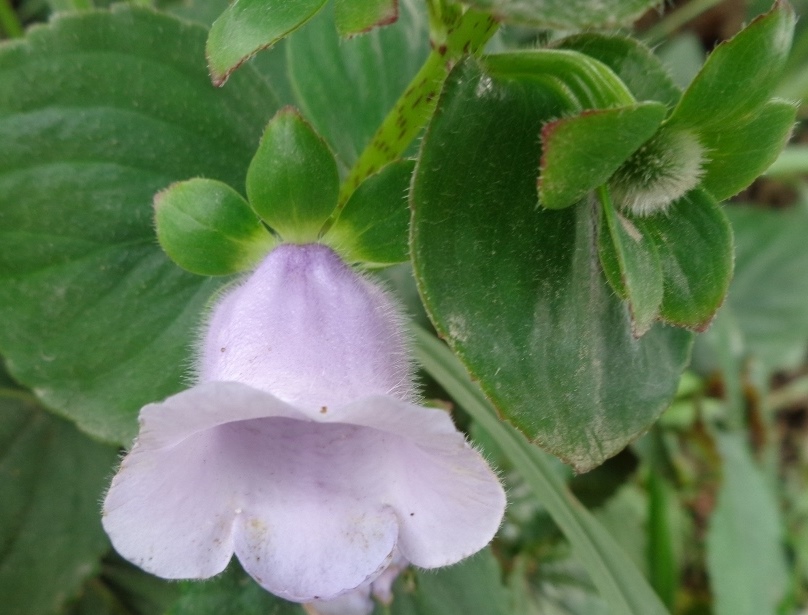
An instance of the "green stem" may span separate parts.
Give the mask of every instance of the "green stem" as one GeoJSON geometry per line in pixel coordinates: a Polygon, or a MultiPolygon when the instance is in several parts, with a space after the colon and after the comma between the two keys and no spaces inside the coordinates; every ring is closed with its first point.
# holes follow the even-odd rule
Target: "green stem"
{"type": "Polygon", "coordinates": [[[422,366],[473,418],[505,452],[570,542],[603,597],[611,607],[611,612],[623,615],[669,615],[667,611],[635,565],[611,536],[572,494],[555,472],[546,454],[525,440],[522,434],[498,419],[495,412],[476,385],[471,382],[463,367],[446,346],[420,327],[413,326],[417,359],[422,366]]]}
{"type": "Polygon", "coordinates": [[[721,3],[724,0],[693,0],[670,14],[644,32],[642,36],[645,41],[650,45],[658,44],[680,28],[700,15],[708,10],[721,3]]]}
{"type": "Polygon", "coordinates": [[[0,0],[0,26],[9,38],[16,38],[24,36],[24,30],[20,21],[15,11],[11,5],[9,0],[0,0]]]}
{"type": "Polygon", "coordinates": [[[369,176],[378,171],[384,166],[402,156],[408,146],[431,116],[437,101],[437,94],[448,73],[446,58],[437,51],[433,49],[423,65],[382,123],[369,144],[360,155],[341,187],[339,203],[343,205],[356,188],[369,176]]]}
{"type": "Polygon", "coordinates": [[[450,10],[441,2],[434,0],[427,5],[430,10],[430,38],[432,49],[424,64],[386,117],[366,148],[360,155],[340,189],[339,208],[343,206],[353,192],[366,178],[380,170],[385,165],[403,156],[407,148],[431,117],[437,103],[438,95],[451,67],[466,54],[478,53],[495,32],[499,24],[488,14],[470,9],[463,14],[453,5],[454,10],[450,10]]]}

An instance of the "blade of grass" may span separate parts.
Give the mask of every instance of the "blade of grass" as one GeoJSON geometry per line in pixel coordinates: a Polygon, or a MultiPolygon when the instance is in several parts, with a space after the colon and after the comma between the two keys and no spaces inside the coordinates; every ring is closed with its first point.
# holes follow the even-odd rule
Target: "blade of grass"
{"type": "Polygon", "coordinates": [[[477,386],[471,382],[464,368],[447,347],[424,329],[413,326],[417,359],[422,366],[488,433],[509,457],[567,538],[614,615],[669,615],[667,610],[646,580],[614,539],[571,493],[563,482],[554,474],[547,455],[531,444],[515,429],[498,419],[494,410],[477,386]]]}
{"type": "Polygon", "coordinates": [[[648,477],[649,505],[648,534],[648,559],[649,571],[652,585],[668,607],[672,608],[675,602],[677,586],[677,570],[672,539],[670,513],[669,488],[664,478],[652,470],[648,477]]]}

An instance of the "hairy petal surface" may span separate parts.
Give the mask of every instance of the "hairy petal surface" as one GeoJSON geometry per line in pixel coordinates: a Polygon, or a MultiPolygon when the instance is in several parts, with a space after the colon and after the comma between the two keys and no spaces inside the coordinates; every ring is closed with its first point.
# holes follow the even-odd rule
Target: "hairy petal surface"
{"type": "Polygon", "coordinates": [[[411,370],[407,355],[406,341],[396,307],[384,291],[353,271],[328,247],[317,244],[284,244],[273,250],[255,272],[225,295],[213,310],[202,344],[198,374],[201,381],[238,381],[268,392],[290,403],[317,411],[321,408],[344,404],[364,396],[382,394],[409,400],[413,397],[411,370]]]}

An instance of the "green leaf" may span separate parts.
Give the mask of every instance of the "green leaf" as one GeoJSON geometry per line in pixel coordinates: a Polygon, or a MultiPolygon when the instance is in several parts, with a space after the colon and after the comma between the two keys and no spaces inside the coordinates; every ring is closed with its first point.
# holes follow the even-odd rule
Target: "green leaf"
{"type": "Polygon", "coordinates": [[[650,586],[651,582],[648,573],[646,555],[648,544],[648,538],[646,530],[648,522],[647,513],[647,493],[634,482],[629,482],[621,487],[605,504],[596,510],[592,511],[593,515],[603,528],[620,547],[646,579],[650,586]]]}
{"type": "MultiPolygon", "coordinates": [[[[265,78],[281,105],[297,105],[286,70],[286,57],[285,50],[287,39],[281,39],[270,48],[250,59],[250,66],[265,78]]],[[[227,9],[230,2],[226,0],[185,0],[178,2],[171,0],[157,2],[157,6],[162,10],[181,19],[197,22],[209,29],[215,20],[227,9]]]]}
{"type": "Polygon", "coordinates": [[[544,125],[541,132],[543,152],[540,165],[539,194],[541,205],[551,209],[558,209],[570,206],[582,199],[588,192],[605,183],[614,172],[645,142],[655,133],[665,116],[666,108],[661,103],[647,102],[630,106],[586,111],[581,114],[552,121],[544,125]]]}
{"type": "Polygon", "coordinates": [[[656,100],[670,107],[674,107],[682,95],[659,58],[651,50],[636,39],[618,35],[608,35],[593,33],[585,33],[562,39],[555,45],[559,48],[577,51],[594,58],[608,66],[626,85],[638,101],[656,100]]]}
{"type": "Polygon", "coordinates": [[[333,225],[323,237],[323,241],[334,248],[349,262],[356,262],[371,266],[385,266],[407,261],[409,257],[408,234],[410,214],[407,204],[407,194],[414,166],[414,161],[399,161],[386,166],[377,174],[364,181],[351,196],[333,225]]]}
{"type": "Polygon", "coordinates": [[[730,311],[741,330],[748,350],[770,370],[781,369],[795,369],[803,360],[808,333],[808,269],[808,212],[803,204],[787,210],[770,211],[751,207],[728,207],[727,212],[732,223],[736,239],[735,262],[736,271],[728,296],[726,309],[730,311]]]}
{"type": "Polygon", "coordinates": [[[587,508],[591,510],[602,506],[612,499],[621,487],[630,482],[639,464],[637,457],[631,452],[630,448],[626,448],[615,456],[610,458],[601,465],[589,472],[572,476],[568,483],[569,488],[579,501],[587,508]]]}
{"type": "Polygon", "coordinates": [[[765,176],[778,179],[783,178],[788,179],[803,174],[808,168],[808,145],[803,145],[795,143],[786,146],[780,153],[773,164],[765,171],[765,176]]]}
{"type": "Polygon", "coordinates": [[[224,573],[213,579],[204,581],[182,583],[182,596],[169,610],[166,615],[305,615],[301,605],[291,603],[272,595],[255,583],[242,569],[237,562],[233,560],[224,573]]]}
{"type": "Polygon", "coordinates": [[[412,569],[405,571],[394,586],[392,604],[389,611],[389,615],[453,615],[461,613],[477,613],[489,615],[508,615],[512,612],[509,607],[509,596],[501,580],[503,572],[491,549],[487,548],[455,565],[434,570],[421,571],[412,569]]]}
{"type": "Polygon", "coordinates": [[[700,129],[709,128],[728,131],[736,130],[735,123],[744,123],[746,114],[753,113],[771,96],[779,80],[790,50],[795,20],[794,12],[788,3],[778,0],[770,12],[756,19],[732,39],[721,44],[711,53],[701,70],[687,89],[669,119],[670,122],[700,129]]]}
{"type": "Polygon", "coordinates": [[[485,58],[485,65],[488,72],[504,79],[510,78],[526,84],[531,83],[535,86],[539,86],[549,94],[554,93],[555,97],[564,101],[571,111],[578,111],[630,105],[636,102],[627,87],[612,71],[609,67],[595,59],[575,51],[546,49],[509,53],[492,55],[485,58]]]}
{"type": "Polygon", "coordinates": [[[346,37],[366,32],[375,27],[394,23],[398,16],[398,0],[335,0],[336,27],[340,35],[346,37]]]}
{"type": "Polygon", "coordinates": [[[231,73],[249,58],[261,50],[269,47],[311,19],[324,6],[325,0],[296,0],[292,2],[285,0],[237,0],[231,4],[213,24],[207,40],[206,50],[212,81],[219,86],[223,85],[231,73]]]}
{"type": "Polygon", "coordinates": [[[700,139],[707,152],[707,160],[701,185],[720,201],[733,196],[748,186],[775,161],[789,138],[794,124],[797,107],[789,102],[775,100],[765,103],[760,111],[746,121],[734,126],[732,130],[705,130],[700,135],[700,139]]]}
{"type": "MultiPolygon", "coordinates": [[[[667,32],[668,27],[663,20],[659,22],[664,28],[658,29],[652,26],[645,34],[647,43],[655,46],[655,53],[676,85],[679,93],[673,105],[681,98],[682,89],[687,88],[702,68],[708,54],[700,37],[695,31],[689,28],[676,33],[675,37],[670,37],[667,32]],[[660,39],[666,39],[663,43],[660,39]]],[[[685,17],[681,13],[679,17],[685,17]]]]}
{"type": "Polygon", "coordinates": [[[68,599],[77,593],[83,581],[94,572],[100,557],[109,547],[100,523],[98,502],[107,483],[111,468],[117,458],[117,450],[93,441],[79,433],[72,425],[45,412],[25,393],[14,394],[0,393],[0,546],[0,591],[3,613],[7,615],[50,615],[58,611],[68,599]]]}
{"type": "Polygon", "coordinates": [[[623,275],[622,268],[615,244],[611,237],[610,231],[606,223],[602,221],[599,227],[598,246],[598,254],[600,262],[605,278],[610,286],[617,296],[626,301],[628,300],[628,292],[623,275]]]}
{"type": "Polygon", "coordinates": [[[5,366],[5,363],[2,357],[0,357],[0,390],[5,389],[19,389],[21,388],[13,379],[9,374],[5,366]]]}
{"type": "Polygon", "coordinates": [[[275,242],[245,200],[234,190],[222,182],[200,178],[174,184],[155,196],[155,215],[158,240],[163,249],[176,264],[193,273],[209,276],[234,274],[251,269],[270,251],[275,242]]]}
{"type": "MultiPolygon", "coordinates": [[[[422,0],[399,0],[399,17],[395,24],[349,40],[340,40],[335,28],[332,9],[328,7],[309,24],[289,38],[287,52],[288,71],[304,114],[330,144],[341,162],[346,168],[352,165],[370,141],[379,126],[424,62],[429,52],[429,40],[426,16],[422,0]]],[[[355,4],[361,5],[364,0],[353,0],[355,4]]]]}
{"type": "Polygon", "coordinates": [[[719,491],[717,505],[711,516],[707,536],[707,565],[714,597],[715,615],[774,615],[779,612],[777,606],[784,596],[790,575],[785,564],[782,541],[784,532],[778,504],[767,481],[755,464],[749,452],[743,434],[724,434],[718,436],[719,451],[722,457],[723,481],[719,491]]]}
{"type": "Polygon", "coordinates": [[[452,71],[424,140],[410,198],[413,209],[411,248],[419,291],[432,321],[501,413],[540,445],[583,471],[598,465],[648,428],[674,396],[679,375],[687,360],[691,336],[685,332],[655,325],[640,341],[633,337],[629,312],[606,284],[597,261],[594,208],[590,202],[555,212],[535,207],[536,163],[541,154],[536,135],[546,119],[558,116],[563,106],[552,93],[529,79],[501,78],[484,72],[478,62],[468,58],[452,71]]]}
{"type": "Polygon", "coordinates": [[[137,431],[136,414],[143,405],[181,390],[194,335],[208,298],[218,285],[186,273],[168,260],[155,240],[152,199],[155,193],[175,181],[202,176],[241,187],[262,129],[275,107],[270,89],[249,67],[234,77],[228,89],[216,90],[210,84],[202,55],[206,30],[148,10],[119,7],[110,12],[88,12],[59,17],[49,26],[30,30],[27,40],[1,48],[0,58],[0,234],[0,321],[15,325],[0,327],[0,345],[11,375],[34,390],[48,406],[78,422],[81,428],[105,440],[128,443],[137,431]]]}
{"type": "Polygon", "coordinates": [[[669,615],[643,576],[621,547],[592,515],[572,495],[554,469],[551,459],[526,441],[516,430],[500,421],[478,387],[472,383],[462,365],[443,344],[421,328],[414,328],[417,358],[423,367],[482,427],[508,456],[521,473],[536,497],[544,506],[565,535],[603,597],[609,604],[611,613],[623,615],[669,615]]]}
{"type": "Polygon", "coordinates": [[[640,337],[646,333],[658,316],[663,297],[663,276],[655,243],[643,230],[642,221],[634,221],[616,211],[609,198],[602,198],[604,219],[599,237],[599,253],[603,253],[604,249],[601,244],[607,243],[612,244],[605,249],[613,252],[620,272],[621,286],[625,291],[632,317],[632,329],[635,337],[640,337]]]}
{"type": "Polygon", "coordinates": [[[247,194],[253,210],[286,240],[303,243],[316,241],[325,222],[336,209],[339,186],[339,178],[335,159],[326,144],[305,120],[294,109],[286,108],[278,113],[267,126],[257,151],[249,167],[247,175],[247,194]]]}
{"type": "MultiPolygon", "coordinates": [[[[281,39],[268,49],[252,58],[250,62],[251,67],[264,77],[281,105],[296,105],[297,102],[292,92],[289,77],[286,72],[286,57],[285,50],[287,39],[281,39]]],[[[184,0],[180,2],[172,0],[162,0],[156,3],[160,9],[181,19],[197,22],[209,29],[213,23],[228,7],[230,3],[228,0],[184,0]]]]}
{"type": "Polygon", "coordinates": [[[666,212],[643,219],[643,227],[656,244],[664,277],[664,291],[660,314],[665,322],[699,331],[706,329],[726,297],[733,271],[733,241],[732,230],[722,208],[704,191],[698,188],[674,202],[666,212]]]}
{"type": "Polygon", "coordinates": [[[86,582],[79,595],[64,611],[64,615],[149,615],[162,614],[179,598],[179,586],[174,582],[153,576],[124,560],[111,550],[102,561],[99,575],[90,579],[86,582]]]}
{"type": "Polygon", "coordinates": [[[210,29],[211,25],[228,6],[228,0],[188,0],[180,3],[176,2],[158,2],[157,6],[168,13],[181,19],[188,21],[193,21],[201,24],[210,29]]]}
{"type": "Polygon", "coordinates": [[[508,22],[525,23],[548,29],[579,30],[593,27],[612,28],[629,24],[639,17],[647,10],[657,4],[657,0],[602,0],[596,3],[586,0],[469,0],[468,4],[477,8],[489,11],[508,22]]]}

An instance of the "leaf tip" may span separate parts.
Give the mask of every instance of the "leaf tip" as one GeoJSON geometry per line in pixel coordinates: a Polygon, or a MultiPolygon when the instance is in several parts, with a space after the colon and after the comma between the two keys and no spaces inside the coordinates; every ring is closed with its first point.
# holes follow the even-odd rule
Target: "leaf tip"
{"type": "MultiPolygon", "coordinates": [[[[392,0],[377,14],[369,21],[359,24],[344,23],[337,15],[337,30],[340,37],[344,39],[350,39],[360,35],[368,33],[377,28],[391,25],[397,21],[399,16],[399,0],[392,0]]],[[[337,9],[339,11],[339,3],[337,9]]]]}

